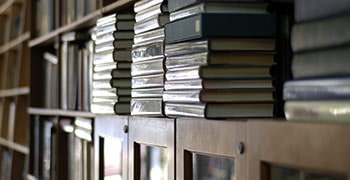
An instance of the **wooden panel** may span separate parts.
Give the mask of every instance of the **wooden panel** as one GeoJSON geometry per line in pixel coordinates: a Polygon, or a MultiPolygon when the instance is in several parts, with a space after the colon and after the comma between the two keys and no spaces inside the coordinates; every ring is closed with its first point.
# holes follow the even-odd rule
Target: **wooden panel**
{"type": "Polygon", "coordinates": [[[247,128],[247,135],[248,143],[247,147],[248,159],[248,179],[251,180],[266,179],[266,177],[259,177],[261,175],[267,174],[261,169],[265,169],[264,164],[277,164],[282,166],[313,170],[317,171],[350,175],[350,126],[346,124],[308,123],[276,121],[248,121],[247,128]]]}
{"type": "Polygon", "coordinates": [[[246,179],[246,153],[238,154],[237,147],[241,141],[245,145],[246,137],[246,123],[243,121],[222,121],[198,119],[179,118],[177,119],[176,134],[176,140],[177,152],[176,159],[177,165],[176,169],[177,179],[192,179],[192,175],[191,171],[192,167],[188,165],[189,161],[186,162],[186,157],[185,151],[203,154],[234,158],[235,164],[236,179],[246,179]]]}
{"type": "Polygon", "coordinates": [[[130,117],[129,120],[129,179],[133,179],[137,180],[140,179],[140,172],[137,172],[140,166],[138,159],[139,153],[139,145],[145,145],[162,147],[166,148],[167,154],[167,168],[168,180],[172,180],[176,179],[175,176],[175,119],[159,118],[131,117],[130,117]]]}
{"type": "Polygon", "coordinates": [[[96,115],[95,119],[94,132],[94,145],[95,143],[94,152],[94,158],[95,162],[94,173],[94,179],[103,179],[102,176],[103,175],[101,167],[103,167],[102,162],[104,160],[100,160],[101,153],[104,153],[99,150],[103,149],[100,142],[101,138],[119,138],[122,142],[122,151],[123,155],[122,166],[122,170],[123,180],[127,180],[128,174],[127,168],[128,158],[128,132],[123,129],[128,127],[128,116],[104,115],[96,115]]]}

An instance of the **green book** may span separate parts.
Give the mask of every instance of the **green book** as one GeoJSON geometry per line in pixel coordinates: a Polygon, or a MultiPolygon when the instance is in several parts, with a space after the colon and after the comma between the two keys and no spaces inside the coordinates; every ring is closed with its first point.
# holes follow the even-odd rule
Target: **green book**
{"type": "Polygon", "coordinates": [[[260,38],[275,37],[275,19],[274,15],[270,14],[254,14],[212,13],[203,13],[197,15],[171,22],[165,25],[165,32],[166,36],[165,39],[167,44],[180,42],[202,38],[218,37],[227,38],[231,37],[242,38],[260,38]]]}

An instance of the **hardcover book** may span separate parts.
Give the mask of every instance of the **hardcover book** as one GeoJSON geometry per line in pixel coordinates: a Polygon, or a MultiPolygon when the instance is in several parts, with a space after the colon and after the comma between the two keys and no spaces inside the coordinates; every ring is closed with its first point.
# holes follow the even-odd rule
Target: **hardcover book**
{"type": "Polygon", "coordinates": [[[142,116],[154,116],[159,117],[163,116],[163,105],[162,98],[132,98],[132,99],[130,103],[131,107],[131,115],[142,116]]]}
{"type": "Polygon", "coordinates": [[[231,103],[236,102],[273,102],[274,100],[273,93],[273,89],[224,89],[226,90],[214,89],[209,90],[207,89],[203,89],[201,90],[176,90],[164,91],[163,96],[163,101],[166,102],[194,103],[207,102],[225,103],[229,102],[231,103]]]}
{"type": "Polygon", "coordinates": [[[231,65],[246,64],[259,65],[257,64],[264,65],[270,65],[274,63],[274,53],[265,53],[243,52],[204,52],[202,53],[187,54],[176,56],[170,56],[166,57],[165,64],[165,69],[171,69],[191,66],[214,65],[231,65]]]}
{"type": "Polygon", "coordinates": [[[329,49],[314,51],[302,53],[298,53],[294,55],[292,63],[292,69],[293,77],[296,79],[302,78],[321,77],[347,76],[350,75],[350,69],[348,68],[350,65],[350,61],[347,59],[350,55],[350,46],[342,46],[340,47],[336,47],[329,49]]]}
{"type": "Polygon", "coordinates": [[[197,79],[201,78],[206,79],[241,79],[246,78],[244,79],[254,78],[252,79],[261,78],[271,78],[270,70],[270,66],[262,65],[261,66],[245,65],[229,66],[223,65],[221,66],[200,66],[189,67],[174,69],[167,70],[165,74],[167,82],[168,81],[176,80],[197,79]]]}
{"type": "Polygon", "coordinates": [[[110,83],[111,87],[118,88],[118,89],[121,88],[131,88],[131,79],[129,78],[114,78],[110,80],[110,83]]]}
{"type": "Polygon", "coordinates": [[[171,117],[194,117],[212,119],[217,119],[238,118],[254,118],[273,117],[273,103],[201,103],[197,104],[175,103],[164,103],[164,112],[166,116],[171,117]]]}
{"type": "Polygon", "coordinates": [[[130,102],[122,102],[124,103],[117,102],[119,103],[115,103],[114,108],[114,110],[115,114],[120,115],[126,115],[130,114],[130,102]]]}
{"type": "Polygon", "coordinates": [[[180,55],[212,51],[245,51],[249,52],[254,51],[269,51],[273,52],[275,49],[275,38],[212,38],[208,39],[193,40],[179,43],[169,44],[165,44],[165,56],[176,56],[180,55]]]}
{"type": "Polygon", "coordinates": [[[167,13],[162,13],[164,14],[159,14],[151,17],[142,21],[138,22],[135,23],[134,30],[135,34],[137,34],[162,27],[167,23],[169,22],[169,14],[167,13]]]}
{"type": "Polygon", "coordinates": [[[293,26],[291,38],[292,47],[294,52],[297,52],[315,50],[329,48],[331,47],[344,45],[350,43],[350,32],[348,31],[350,28],[350,14],[345,16],[340,16],[332,18],[317,20],[310,22],[300,23],[293,26]]]}
{"type": "Polygon", "coordinates": [[[350,99],[350,77],[337,77],[335,78],[309,79],[301,80],[294,80],[288,81],[284,83],[283,94],[283,99],[286,100],[333,100],[350,99]]]}
{"type": "Polygon", "coordinates": [[[165,25],[165,40],[166,44],[174,43],[179,42],[201,38],[216,37],[222,37],[229,38],[227,37],[246,38],[271,38],[276,36],[275,27],[275,16],[271,14],[251,14],[209,13],[203,13],[201,14],[194,15],[186,18],[171,22],[165,25]]]}
{"type": "Polygon", "coordinates": [[[147,9],[155,5],[163,2],[163,0],[141,0],[134,3],[134,12],[137,13],[138,13],[147,9]]]}
{"type": "Polygon", "coordinates": [[[183,80],[165,81],[164,88],[166,90],[180,90],[201,89],[261,89],[265,88],[268,89],[272,89],[273,87],[273,80],[270,78],[266,79],[213,79],[191,79],[183,80]]]}
{"type": "Polygon", "coordinates": [[[136,44],[140,44],[145,42],[150,41],[157,39],[164,39],[165,34],[164,33],[164,27],[160,27],[162,28],[159,28],[145,32],[137,34],[135,34],[134,39],[134,43],[136,44]]]}
{"type": "Polygon", "coordinates": [[[164,59],[165,58],[162,57],[158,58],[150,60],[137,62],[132,63],[131,68],[131,75],[133,76],[146,75],[151,74],[155,74],[164,73],[163,62],[164,64],[164,59]]]}
{"type": "Polygon", "coordinates": [[[133,89],[131,91],[131,97],[139,98],[156,97],[162,97],[163,93],[163,87],[159,87],[155,88],[149,88],[133,89]]]}
{"type": "Polygon", "coordinates": [[[170,21],[173,21],[184,18],[194,15],[202,13],[255,13],[267,13],[267,4],[265,3],[250,3],[234,2],[222,1],[218,2],[212,1],[214,2],[202,2],[189,7],[178,10],[171,13],[170,14],[170,21]]]}
{"type": "Polygon", "coordinates": [[[136,76],[132,77],[131,82],[131,87],[134,88],[145,88],[160,87],[164,86],[164,75],[162,74],[156,74],[152,75],[136,76]]]}
{"type": "Polygon", "coordinates": [[[164,55],[164,39],[162,38],[160,39],[153,40],[150,42],[148,42],[140,44],[135,44],[133,45],[131,53],[133,63],[134,62],[141,61],[156,58],[163,57],[164,55]]]}
{"type": "Polygon", "coordinates": [[[167,1],[163,1],[150,7],[144,10],[137,13],[136,13],[135,17],[135,21],[138,22],[144,21],[145,20],[153,16],[160,15],[158,14],[166,13],[168,12],[167,1]]]}

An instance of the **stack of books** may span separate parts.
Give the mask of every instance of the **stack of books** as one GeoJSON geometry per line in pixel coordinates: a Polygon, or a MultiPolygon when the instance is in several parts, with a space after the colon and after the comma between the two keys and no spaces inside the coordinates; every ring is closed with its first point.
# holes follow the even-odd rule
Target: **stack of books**
{"type": "MultiPolygon", "coordinates": [[[[134,13],[125,13],[123,14],[114,14],[103,17],[97,20],[96,26],[96,30],[94,35],[95,39],[95,52],[93,64],[94,64],[93,73],[93,83],[91,111],[94,113],[114,114],[114,107],[116,103],[129,103],[130,99],[130,69],[132,40],[134,33],[133,34],[134,20],[134,13]],[[119,89],[126,90],[127,92],[123,94],[119,93],[119,89]]],[[[128,113],[128,111],[123,111],[123,113],[128,113]]]]}
{"type": "Polygon", "coordinates": [[[350,62],[348,58],[350,54],[350,18],[349,14],[350,6],[349,1],[337,0],[331,2],[322,0],[321,1],[313,0],[295,0],[295,17],[296,23],[293,27],[292,36],[291,38],[294,55],[292,63],[292,71],[294,80],[285,83],[284,87],[285,113],[287,120],[320,121],[338,121],[340,122],[349,121],[350,113],[350,70],[348,66],[350,62]]]}
{"type": "Polygon", "coordinates": [[[132,97],[130,106],[131,110],[131,115],[160,116],[163,116],[163,109],[162,96],[164,84],[164,70],[163,66],[164,60],[164,27],[165,23],[169,22],[169,14],[167,8],[167,1],[151,0],[142,0],[135,3],[134,10],[136,12],[135,19],[136,23],[134,29],[135,32],[134,43],[132,50],[132,58],[131,73],[132,77],[131,82],[132,89],[131,96],[132,97]]]}
{"type": "Polygon", "coordinates": [[[178,7],[182,4],[172,4],[177,7],[172,7],[169,0],[170,18],[171,22],[165,26],[166,42],[165,49],[166,59],[165,64],[166,78],[163,96],[165,115],[172,117],[183,116],[209,118],[231,118],[254,117],[273,117],[274,91],[270,70],[274,63],[275,41],[275,16],[266,12],[267,4],[263,3],[207,2],[195,2],[185,7],[178,7]]]}

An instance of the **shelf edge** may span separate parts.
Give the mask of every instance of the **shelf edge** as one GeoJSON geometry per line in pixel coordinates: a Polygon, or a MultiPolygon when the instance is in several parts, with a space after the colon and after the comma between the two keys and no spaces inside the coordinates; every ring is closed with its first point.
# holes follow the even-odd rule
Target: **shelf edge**
{"type": "Polygon", "coordinates": [[[19,87],[21,88],[8,89],[4,90],[0,90],[0,97],[10,97],[22,95],[26,95],[30,93],[30,88],[28,87],[19,87]]]}
{"type": "Polygon", "coordinates": [[[15,39],[7,43],[0,47],[0,54],[1,54],[11,49],[12,49],[22,43],[30,38],[30,32],[25,32],[25,33],[21,35],[15,39]]]}
{"type": "Polygon", "coordinates": [[[29,152],[29,148],[23,145],[18,144],[14,142],[12,142],[3,138],[0,138],[0,144],[8,148],[24,154],[28,154],[29,152]]]}
{"type": "Polygon", "coordinates": [[[29,114],[34,115],[54,116],[62,116],[75,117],[79,117],[94,118],[95,116],[96,115],[90,112],[78,111],[65,110],[55,109],[39,108],[33,107],[29,107],[27,111],[28,111],[29,114]]]}

